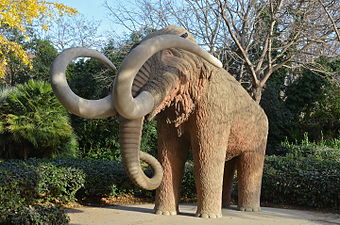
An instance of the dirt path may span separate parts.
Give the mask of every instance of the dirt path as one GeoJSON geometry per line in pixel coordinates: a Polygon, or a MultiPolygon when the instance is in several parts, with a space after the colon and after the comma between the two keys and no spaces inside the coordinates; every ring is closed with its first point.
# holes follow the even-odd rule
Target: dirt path
{"type": "Polygon", "coordinates": [[[160,216],[153,214],[153,204],[145,204],[143,205],[130,205],[122,206],[100,207],[84,207],[68,210],[68,215],[70,216],[72,225],[164,225],[173,225],[177,224],[182,225],[220,225],[224,224],[233,225],[312,225],[318,224],[321,225],[340,225],[340,214],[323,213],[319,212],[298,210],[271,208],[267,207],[263,207],[261,212],[254,213],[248,212],[240,212],[235,209],[237,208],[227,209],[223,209],[223,217],[216,219],[206,219],[196,218],[194,215],[196,208],[196,206],[192,204],[181,204],[180,207],[181,214],[176,216],[160,216]]]}

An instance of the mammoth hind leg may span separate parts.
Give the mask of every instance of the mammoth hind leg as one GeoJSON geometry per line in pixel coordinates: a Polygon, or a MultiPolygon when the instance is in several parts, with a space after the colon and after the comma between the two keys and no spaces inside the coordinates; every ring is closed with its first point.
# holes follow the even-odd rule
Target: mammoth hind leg
{"type": "Polygon", "coordinates": [[[237,159],[236,157],[232,159],[225,162],[224,174],[223,181],[223,186],[222,203],[222,207],[224,207],[225,208],[230,206],[231,202],[231,197],[233,180],[236,167],[237,159]]]}
{"type": "Polygon", "coordinates": [[[238,188],[238,206],[241,211],[260,211],[260,198],[262,177],[263,169],[264,157],[264,153],[256,152],[245,152],[239,156],[239,160],[237,164],[238,188]]]}

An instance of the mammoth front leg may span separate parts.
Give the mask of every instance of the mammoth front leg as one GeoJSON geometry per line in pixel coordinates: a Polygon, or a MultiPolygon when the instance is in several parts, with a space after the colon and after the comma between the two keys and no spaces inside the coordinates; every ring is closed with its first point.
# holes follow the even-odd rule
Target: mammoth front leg
{"type": "Polygon", "coordinates": [[[222,204],[222,193],[223,177],[226,154],[228,131],[228,129],[218,131],[216,128],[216,135],[210,136],[211,130],[198,135],[196,140],[193,140],[192,146],[195,171],[195,179],[198,201],[197,212],[197,216],[205,218],[217,218],[222,216],[221,212],[222,204]]]}
{"type": "Polygon", "coordinates": [[[186,159],[189,146],[189,143],[184,140],[184,138],[179,138],[177,135],[177,131],[175,127],[159,120],[158,123],[158,158],[160,162],[163,167],[164,172],[163,179],[159,187],[156,192],[155,213],[161,215],[176,215],[180,209],[178,208],[180,193],[180,189],[182,178],[184,171],[184,167],[186,159]]]}

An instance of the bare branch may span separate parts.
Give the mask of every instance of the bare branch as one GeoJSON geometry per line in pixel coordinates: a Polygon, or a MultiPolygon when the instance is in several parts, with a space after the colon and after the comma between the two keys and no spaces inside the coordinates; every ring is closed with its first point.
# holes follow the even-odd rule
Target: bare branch
{"type": "Polygon", "coordinates": [[[253,65],[246,53],[241,44],[232,30],[230,23],[224,12],[224,6],[220,0],[217,0],[220,8],[220,12],[224,21],[226,24],[228,28],[230,34],[232,38],[236,44],[242,55],[249,69],[250,70],[255,84],[258,84],[259,82],[258,77],[257,79],[256,73],[254,69],[253,65]]]}
{"type": "Polygon", "coordinates": [[[322,6],[328,17],[332,23],[335,34],[336,33],[338,41],[340,42],[340,34],[337,27],[336,23],[333,18],[331,14],[329,12],[326,7],[321,0],[318,0],[318,1],[322,6]]]}

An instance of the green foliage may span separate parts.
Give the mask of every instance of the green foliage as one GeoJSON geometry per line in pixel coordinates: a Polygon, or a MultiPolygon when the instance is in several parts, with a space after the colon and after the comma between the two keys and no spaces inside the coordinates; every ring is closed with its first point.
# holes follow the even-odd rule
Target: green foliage
{"type": "Polygon", "coordinates": [[[17,84],[22,84],[29,81],[31,79],[38,79],[43,80],[47,82],[49,78],[49,70],[52,63],[58,53],[56,49],[53,46],[50,41],[46,40],[41,40],[33,37],[30,42],[23,42],[22,37],[16,36],[17,42],[21,42],[26,52],[29,52],[29,57],[33,61],[31,62],[32,68],[30,68],[19,60],[15,58],[11,58],[7,67],[7,75],[1,81],[10,86],[14,86],[17,84]]]}
{"type": "Polygon", "coordinates": [[[55,96],[50,85],[44,82],[31,80],[26,83],[2,92],[0,99],[0,134],[1,138],[0,145],[4,152],[0,153],[4,158],[21,158],[34,157],[75,156],[77,149],[77,141],[69,122],[69,117],[66,111],[58,101],[55,96]]]}
{"type": "MultiPolygon", "coordinates": [[[[124,169],[120,163],[114,161],[102,160],[72,159],[58,159],[52,160],[30,159],[25,161],[13,160],[0,163],[0,187],[4,188],[11,187],[14,193],[19,193],[19,197],[23,198],[25,202],[33,202],[37,199],[41,202],[61,202],[66,203],[77,199],[80,200],[89,197],[94,197],[115,196],[123,194],[150,195],[147,191],[143,191],[139,189],[134,185],[130,181],[124,169]]],[[[150,173],[150,171],[145,172],[150,173]]]]}
{"type": "Polygon", "coordinates": [[[305,132],[304,139],[298,144],[294,144],[286,141],[281,144],[281,147],[286,149],[284,156],[270,156],[266,158],[263,177],[262,194],[262,199],[267,202],[300,206],[306,206],[318,208],[328,208],[339,209],[340,198],[339,194],[340,188],[340,155],[339,140],[337,139],[315,142],[311,142],[308,138],[308,136],[305,132]]]}
{"type": "Polygon", "coordinates": [[[25,161],[9,161],[0,163],[0,224],[68,224],[69,220],[66,214],[59,206],[52,204],[46,206],[41,204],[50,201],[62,202],[66,203],[75,199],[75,194],[84,184],[84,175],[81,171],[71,167],[60,167],[40,160],[33,159],[25,161]]]}
{"type": "Polygon", "coordinates": [[[78,191],[76,196],[79,200],[85,198],[89,197],[93,197],[116,196],[122,194],[137,194],[143,192],[136,187],[130,181],[124,169],[120,163],[114,161],[102,160],[71,159],[61,159],[52,161],[50,162],[59,166],[75,168],[82,171],[85,175],[85,180],[84,187],[78,191]]]}
{"type": "Polygon", "coordinates": [[[155,120],[151,120],[153,121],[144,121],[144,123],[142,135],[141,147],[142,151],[148,152],[149,153],[153,155],[156,155],[157,149],[157,124],[155,120]]]}
{"type": "Polygon", "coordinates": [[[284,137],[290,136],[290,130],[289,128],[295,124],[294,118],[292,113],[287,107],[281,96],[284,93],[285,89],[283,85],[287,71],[281,69],[271,75],[271,79],[267,81],[267,84],[262,95],[262,98],[260,103],[264,110],[268,118],[269,122],[269,129],[267,150],[266,154],[270,155],[273,154],[279,154],[279,152],[275,151],[282,141],[284,137]]]}
{"type": "Polygon", "coordinates": [[[18,71],[14,76],[14,84],[20,84],[25,83],[32,79],[38,79],[43,80],[47,82],[49,81],[49,73],[50,67],[53,61],[56,57],[58,53],[56,49],[53,46],[50,41],[37,39],[34,38],[29,42],[25,44],[25,49],[31,53],[32,61],[32,70],[26,67],[22,67],[22,69],[18,71]]]}
{"type": "Polygon", "coordinates": [[[0,215],[0,225],[30,225],[32,224],[37,225],[44,225],[48,224],[59,225],[64,225],[69,224],[70,220],[66,214],[63,209],[57,206],[47,206],[35,205],[33,206],[22,206],[14,210],[9,210],[4,214],[0,215]]]}
{"type": "Polygon", "coordinates": [[[196,192],[194,174],[194,166],[192,161],[190,161],[185,164],[185,169],[182,182],[181,197],[188,199],[191,199],[196,197],[196,192]]]}
{"type": "Polygon", "coordinates": [[[270,156],[266,158],[262,186],[262,200],[273,203],[282,204],[287,204],[297,206],[306,206],[318,208],[328,208],[339,209],[340,195],[339,197],[340,183],[340,166],[339,162],[328,160],[320,160],[306,157],[302,157],[294,160],[289,157],[270,156]]]}
{"type": "Polygon", "coordinates": [[[340,162],[340,140],[338,139],[326,140],[327,141],[322,140],[318,143],[309,141],[307,133],[305,133],[304,138],[299,144],[296,144],[288,142],[287,140],[281,144],[281,147],[286,149],[286,155],[284,155],[288,158],[295,159],[303,157],[306,157],[318,160],[329,160],[337,162],[340,162]]]}
{"type": "MultiPolygon", "coordinates": [[[[129,194],[137,196],[152,197],[154,193],[137,188],[129,179],[121,164],[114,161],[77,159],[64,159],[46,160],[31,159],[24,161],[14,160],[0,163],[0,221],[6,221],[10,218],[26,218],[20,221],[41,220],[41,214],[48,216],[48,212],[62,216],[60,209],[43,207],[41,213],[38,203],[55,202],[62,202],[66,203],[73,200],[83,200],[87,198],[114,196],[129,194]]],[[[266,202],[299,206],[308,206],[318,208],[326,208],[339,209],[340,165],[335,155],[323,154],[305,153],[293,156],[292,151],[286,156],[271,156],[266,158],[264,170],[262,190],[262,200],[266,202]]],[[[182,197],[192,199],[196,196],[193,168],[193,162],[187,162],[182,184],[182,197]]]]}
{"type": "Polygon", "coordinates": [[[281,70],[273,74],[264,91],[261,103],[269,119],[269,126],[268,149],[267,153],[272,154],[282,154],[282,152],[277,152],[273,151],[287,138],[291,142],[296,140],[301,141],[304,137],[304,133],[308,132],[310,140],[319,141],[323,138],[327,140],[330,139],[339,138],[340,132],[340,92],[339,82],[332,78],[339,74],[340,64],[340,60],[334,60],[321,57],[318,61],[321,69],[327,73],[315,72],[306,69],[296,70],[295,71],[281,70]],[[291,77],[292,73],[295,78],[289,83],[287,78],[291,77]]]}
{"type": "Polygon", "coordinates": [[[0,163],[0,224],[53,224],[57,225],[62,224],[68,224],[69,219],[63,210],[57,205],[51,203],[67,203],[76,199],[82,200],[88,197],[95,197],[114,196],[126,194],[132,194],[140,196],[151,196],[151,192],[143,191],[134,186],[130,181],[121,165],[114,161],[96,160],[72,159],[47,160],[35,159],[30,159],[25,161],[13,160],[0,163]]]}
{"type": "Polygon", "coordinates": [[[105,119],[86,119],[75,116],[71,116],[72,120],[72,124],[78,137],[80,153],[82,158],[97,159],[103,159],[120,161],[120,153],[118,140],[119,134],[119,125],[116,117],[113,117],[105,119]]]}
{"type": "MultiPolygon", "coordinates": [[[[49,79],[49,75],[50,67],[53,61],[56,57],[58,53],[56,49],[52,44],[51,42],[47,40],[33,39],[29,44],[28,48],[34,55],[34,57],[32,61],[33,68],[29,72],[29,78],[32,79],[38,79],[43,80],[47,82],[49,79]]],[[[27,79],[26,82],[28,81],[27,79]]]]}
{"type": "Polygon", "coordinates": [[[75,194],[80,188],[84,186],[85,176],[82,171],[73,167],[61,167],[47,161],[33,159],[23,161],[13,160],[0,163],[0,188],[6,188],[10,187],[14,194],[15,193],[27,203],[35,202],[35,200],[39,198],[41,202],[54,201],[62,202],[66,203],[75,200],[75,194]]]}
{"type": "MultiPolygon", "coordinates": [[[[287,98],[285,102],[288,108],[293,114],[297,122],[291,140],[297,139],[299,140],[303,139],[304,132],[308,132],[313,140],[320,140],[322,135],[327,138],[335,138],[339,137],[340,122],[340,90],[339,83],[325,74],[312,72],[308,70],[303,70],[300,77],[289,86],[286,91],[287,98]]],[[[330,73],[339,73],[340,69],[340,60],[336,60],[332,61],[326,58],[320,58],[319,60],[324,70],[330,73]]]]}
{"type": "MultiPolygon", "coordinates": [[[[117,118],[113,117],[105,119],[85,119],[74,116],[72,116],[72,125],[74,126],[77,133],[81,155],[82,158],[95,159],[102,159],[120,161],[121,159],[119,140],[119,124],[117,118]]],[[[157,136],[156,121],[145,121],[142,134],[141,150],[152,154],[156,154],[157,144],[157,136]]]]}

